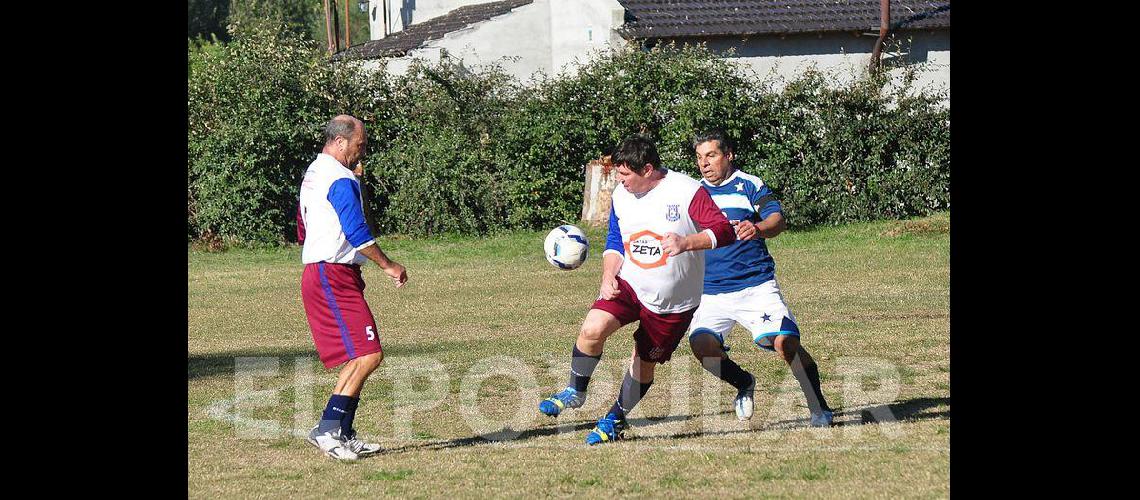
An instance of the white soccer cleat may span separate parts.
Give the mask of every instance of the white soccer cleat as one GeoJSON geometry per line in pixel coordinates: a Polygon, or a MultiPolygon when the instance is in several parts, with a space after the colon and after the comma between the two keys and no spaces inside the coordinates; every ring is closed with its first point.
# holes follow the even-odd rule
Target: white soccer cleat
{"type": "Polygon", "coordinates": [[[735,410],[739,421],[743,421],[751,419],[754,411],[754,401],[755,379],[753,376],[751,384],[743,389],[739,390],[734,402],[735,410]]]}
{"type": "Polygon", "coordinates": [[[378,444],[370,443],[357,439],[354,432],[352,436],[346,436],[343,442],[345,447],[355,453],[360,457],[363,457],[379,453],[384,449],[378,444]]]}
{"type": "Polygon", "coordinates": [[[340,436],[339,430],[322,433],[318,432],[317,427],[313,427],[306,441],[322,450],[325,454],[335,459],[349,461],[358,459],[358,454],[347,446],[340,436]]]}

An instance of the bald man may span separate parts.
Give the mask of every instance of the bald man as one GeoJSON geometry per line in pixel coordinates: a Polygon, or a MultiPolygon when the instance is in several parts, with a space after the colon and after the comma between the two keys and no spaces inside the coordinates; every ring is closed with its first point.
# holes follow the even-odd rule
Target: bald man
{"type": "Polygon", "coordinates": [[[408,279],[404,266],[388,258],[376,242],[365,220],[358,181],[352,169],[366,155],[367,139],[363,123],[353,116],[340,115],[331,120],[324,129],[325,145],[305,173],[300,192],[298,233],[303,241],[302,260],[304,264],[301,286],[303,302],[318,354],[327,369],[342,365],[336,385],[320,421],[311,431],[307,440],[331,457],[340,460],[355,460],[381,451],[380,446],[356,439],[353,422],[364,382],[383,360],[383,352],[375,319],[363,295],[364,285],[360,265],[369,260],[375,262],[393,281],[397,288],[403,287],[408,279]]]}

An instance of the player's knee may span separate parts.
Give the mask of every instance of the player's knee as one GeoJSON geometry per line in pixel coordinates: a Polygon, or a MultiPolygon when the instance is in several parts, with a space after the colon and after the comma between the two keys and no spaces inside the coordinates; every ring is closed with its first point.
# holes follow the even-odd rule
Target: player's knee
{"type": "Polygon", "coordinates": [[[380,351],[357,358],[360,367],[370,372],[379,367],[384,358],[383,351],[380,351]]]}
{"type": "Polygon", "coordinates": [[[710,334],[699,334],[697,335],[690,335],[689,342],[692,353],[698,359],[710,357],[721,357],[723,354],[723,348],[714,336],[710,334]]]}
{"type": "Polygon", "coordinates": [[[608,333],[603,325],[588,322],[583,324],[580,330],[579,338],[588,342],[593,343],[604,342],[608,334],[608,333]]]}
{"type": "Polygon", "coordinates": [[[775,349],[782,359],[789,363],[793,361],[799,349],[799,343],[798,338],[787,335],[780,335],[776,337],[774,344],[775,349]]]}

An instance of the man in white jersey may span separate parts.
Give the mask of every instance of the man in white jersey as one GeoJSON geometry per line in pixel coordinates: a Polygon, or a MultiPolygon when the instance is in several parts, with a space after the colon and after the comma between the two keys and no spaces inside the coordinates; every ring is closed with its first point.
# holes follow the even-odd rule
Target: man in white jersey
{"type": "Polygon", "coordinates": [[[733,149],[722,130],[713,130],[697,136],[693,143],[703,185],[719,208],[736,227],[737,241],[706,252],[706,267],[703,297],[693,319],[689,336],[691,350],[706,370],[736,388],[735,411],[740,420],[750,419],[753,413],[755,378],[728,357],[724,340],[735,324],[739,324],[751,333],[754,344],[761,349],[776,352],[789,366],[805,395],[811,416],[810,426],[825,427],[832,423],[832,413],[821,390],[817,364],[800,342],[801,333],[794,317],[784,301],[775,276],[775,263],[766,246],[765,239],[774,238],[786,228],[781,206],[775,195],[761,179],[736,169],[733,164],[733,149]]]}
{"type": "Polygon", "coordinates": [[[614,189],[599,296],[584,320],[572,352],[570,382],[565,389],[540,403],[539,410],[546,415],[557,416],[566,408],[576,408],[584,404],[589,380],[601,356],[605,340],[623,325],[638,321],[630,369],[625,374],[617,401],[585,439],[588,445],[621,440],[627,415],[646,393],[653,381],[655,365],[668,361],[684,335],[702,294],[704,269],[703,250],[735,242],[735,232],[698,181],[660,166],[660,159],[653,143],[642,136],[633,136],[622,142],[611,157],[620,185],[614,189]]]}
{"type": "Polygon", "coordinates": [[[367,140],[363,123],[357,118],[340,114],[326,125],[324,149],[306,170],[300,190],[298,234],[303,243],[302,260],[304,267],[301,283],[303,303],[319,357],[328,369],[343,364],[336,385],[320,421],[312,430],[307,440],[334,459],[349,460],[380,452],[380,446],[357,439],[352,425],[364,382],[383,360],[383,352],[375,319],[363,295],[364,285],[360,265],[371,259],[393,280],[397,288],[404,286],[408,278],[404,266],[388,258],[376,242],[364,217],[359,182],[350,167],[357,164],[365,155],[367,140]]]}

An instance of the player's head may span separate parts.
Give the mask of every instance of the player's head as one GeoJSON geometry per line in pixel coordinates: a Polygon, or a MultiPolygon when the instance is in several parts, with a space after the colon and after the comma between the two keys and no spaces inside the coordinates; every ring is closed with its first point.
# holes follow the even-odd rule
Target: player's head
{"type": "Polygon", "coordinates": [[[618,145],[610,158],[617,173],[618,179],[630,193],[643,193],[655,185],[655,172],[661,169],[659,154],[653,142],[643,135],[637,134],[627,138],[618,145]]]}
{"type": "Polygon", "coordinates": [[[339,115],[331,120],[324,129],[325,143],[323,152],[332,156],[340,161],[348,168],[352,168],[363,158],[367,148],[367,139],[363,123],[358,119],[349,115],[339,115]]]}
{"type": "Polygon", "coordinates": [[[721,129],[713,129],[697,135],[692,142],[696,155],[697,166],[703,178],[713,185],[718,185],[734,172],[732,161],[734,159],[733,146],[721,129]]]}

